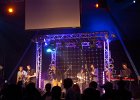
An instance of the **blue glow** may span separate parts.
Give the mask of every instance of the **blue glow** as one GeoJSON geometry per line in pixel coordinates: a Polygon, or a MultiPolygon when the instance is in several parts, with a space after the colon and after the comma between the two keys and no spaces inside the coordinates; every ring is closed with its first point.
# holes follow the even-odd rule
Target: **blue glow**
{"type": "Polygon", "coordinates": [[[50,52],[51,52],[53,51],[49,48],[45,51],[50,52]]]}
{"type": "Polygon", "coordinates": [[[55,49],[52,50],[55,51],[55,49]]]}
{"type": "Polygon", "coordinates": [[[47,46],[49,44],[45,42],[45,46],[47,46]]]}

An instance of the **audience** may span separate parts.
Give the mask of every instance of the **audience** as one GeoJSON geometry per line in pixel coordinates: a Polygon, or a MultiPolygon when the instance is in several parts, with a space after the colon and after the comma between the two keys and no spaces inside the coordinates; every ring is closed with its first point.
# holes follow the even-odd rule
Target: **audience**
{"type": "Polygon", "coordinates": [[[56,86],[52,87],[50,83],[47,83],[45,86],[45,88],[46,92],[41,96],[41,94],[37,88],[36,88],[34,83],[29,83],[25,88],[20,81],[18,84],[4,84],[0,89],[0,100],[126,100],[131,100],[132,96],[132,93],[125,88],[126,84],[126,82],[122,80],[121,80],[117,83],[118,87],[118,89],[114,90],[113,88],[113,84],[109,82],[108,82],[101,86],[102,89],[103,87],[105,91],[106,92],[101,95],[99,90],[97,90],[98,84],[94,81],[93,81],[89,83],[89,87],[82,91],[84,92],[81,94],[80,88],[78,84],[73,84],[73,83],[72,79],[68,78],[65,78],[63,82],[64,88],[66,91],[63,99],[62,98],[62,90],[63,88],[56,86]]]}
{"type": "Polygon", "coordinates": [[[54,86],[52,89],[52,100],[61,100],[61,94],[62,90],[61,92],[61,87],[57,86],[54,86]]]}
{"type": "Polygon", "coordinates": [[[117,95],[117,100],[131,100],[132,96],[132,93],[128,90],[126,88],[126,82],[122,80],[117,83],[118,87],[116,95],[117,95]]]}
{"type": "Polygon", "coordinates": [[[117,100],[116,97],[116,92],[113,88],[113,84],[110,82],[105,83],[103,86],[101,86],[102,89],[103,87],[105,91],[106,92],[102,94],[101,99],[102,100],[117,100]]]}
{"type": "Polygon", "coordinates": [[[41,100],[41,95],[37,88],[35,88],[35,83],[30,83],[26,86],[25,91],[23,95],[23,99],[21,100],[41,100]]]}
{"type": "Polygon", "coordinates": [[[75,94],[76,98],[76,100],[81,100],[81,93],[80,88],[78,84],[74,84],[73,86],[73,90],[75,94]]]}
{"type": "Polygon", "coordinates": [[[45,86],[46,93],[42,96],[42,100],[51,100],[51,84],[49,83],[48,82],[45,86]]]}
{"type": "Polygon", "coordinates": [[[83,91],[83,95],[82,99],[85,100],[100,100],[100,92],[101,91],[97,90],[97,83],[95,81],[91,81],[93,82],[90,82],[89,87],[87,88],[83,91]]]}
{"type": "Polygon", "coordinates": [[[73,83],[73,82],[71,78],[67,78],[63,80],[65,81],[63,83],[64,87],[66,90],[65,100],[76,100],[76,92],[75,94],[73,87],[72,89],[73,83]]]}

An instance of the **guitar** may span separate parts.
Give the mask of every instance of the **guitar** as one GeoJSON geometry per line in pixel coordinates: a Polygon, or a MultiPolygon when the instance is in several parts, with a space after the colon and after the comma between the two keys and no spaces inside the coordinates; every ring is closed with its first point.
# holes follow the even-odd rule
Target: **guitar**
{"type": "Polygon", "coordinates": [[[34,75],[27,75],[25,81],[26,83],[27,81],[27,83],[31,81],[31,78],[35,78],[36,77],[35,73],[34,75]]]}
{"type": "Polygon", "coordinates": [[[26,72],[24,71],[20,72],[22,71],[18,71],[17,78],[17,84],[19,81],[23,81],[21,82],[25,83],[26,76],[26,72]]]}

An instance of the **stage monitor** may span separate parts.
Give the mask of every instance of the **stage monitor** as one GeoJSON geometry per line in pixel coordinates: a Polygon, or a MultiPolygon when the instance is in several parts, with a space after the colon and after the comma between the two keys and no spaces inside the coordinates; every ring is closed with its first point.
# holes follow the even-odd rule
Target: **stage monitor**
{"type": "Polygon", "coordinates": [[[40,29],[57,28],[61,28],[80,27],[80,0],[25,0],[25,28],[26,30],[35,29],[40,29]]]}

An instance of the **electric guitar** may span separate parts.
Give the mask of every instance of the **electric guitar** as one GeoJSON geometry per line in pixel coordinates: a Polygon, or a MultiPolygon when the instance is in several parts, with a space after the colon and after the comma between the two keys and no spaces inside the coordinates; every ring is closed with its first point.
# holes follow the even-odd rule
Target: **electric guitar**
{"type": "Polygon", "coordinates": [[[27,75],[27,78],[26,76],[25,82],[28,82],[26,83],[30,82],[31,78],[36,77],[35,73],[34,75],[27,75]]]}

